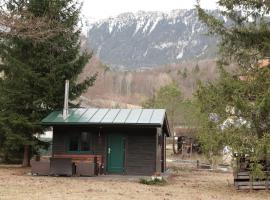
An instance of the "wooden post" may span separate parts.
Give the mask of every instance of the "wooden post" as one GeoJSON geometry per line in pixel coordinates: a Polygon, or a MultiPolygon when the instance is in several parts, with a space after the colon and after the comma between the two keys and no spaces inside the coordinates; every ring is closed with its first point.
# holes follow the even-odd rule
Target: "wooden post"
{"type": "Polygon", "coordinates": [[[191,143],[191,146],[190,149],[191,147],[190,152],[190,158],[192,156],[193,150],[193,143],[191,143]]]}
{"type": "Polygon", "coordinates": [[[97,157],[96,155],[94,158],[94,167],[95,175],[98,175],[99,173],[99,169],[97,157]]]}
{"type": "Polygon", "coordinates": [[[174,127],[173,129],[173,145],[172,143],[173,147],[173,153],[176,154],[177,153],[175,149],[175,136],[174,127]]]}

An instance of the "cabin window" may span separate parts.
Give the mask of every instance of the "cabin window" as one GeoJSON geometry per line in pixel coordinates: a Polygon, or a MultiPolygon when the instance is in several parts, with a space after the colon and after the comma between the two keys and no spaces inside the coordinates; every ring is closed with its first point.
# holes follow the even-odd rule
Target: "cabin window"
{"type": "Polygon", "coordinates": [[[85,152],[90,151],[91,145],[91,133],[87,132],[81,132],[80,134],[72,135],[70,138],[69,142],[68,151],[77,152],[85,152]]]}
{"type": "Polygon", "coordinates": [[[81,135],[81,151],[89,151],[90,149],[90,133],[88,132],[82,132],[81,135]]]}
{"type": "Polygon", "coordinates": [[[69,151],[79,151],[79,137],[77,136],[71,136],[70,138],[69,147],[69,151]]]}

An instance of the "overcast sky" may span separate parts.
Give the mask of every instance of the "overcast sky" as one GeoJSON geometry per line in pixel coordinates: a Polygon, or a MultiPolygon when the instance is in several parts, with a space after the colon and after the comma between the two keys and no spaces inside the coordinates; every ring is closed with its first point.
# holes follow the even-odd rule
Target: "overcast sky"
{"type": "MultiPolygon", "coordinates": [[[[117,15],[121,13],[128,12],[136,12],[140,10],[145,11],[169,11],[175,9],[188,9],[193,8],[196,3],[196,0],[98,0],[94,1],[88,0],[82,0],[84,4],[82,10],[83,15],[90,21],[97,20],[117,15]]],[[[218,8],[217,7],[215,2],[218,0],[201,0],[201,4],[203,8],[212,9],[218,8]]]]}

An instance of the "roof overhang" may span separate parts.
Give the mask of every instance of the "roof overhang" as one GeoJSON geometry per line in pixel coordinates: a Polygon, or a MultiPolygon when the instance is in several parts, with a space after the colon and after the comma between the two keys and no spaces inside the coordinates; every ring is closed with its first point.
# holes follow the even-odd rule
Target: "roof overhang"
{"type": "Polygon", "coordinates": [[[168,120],[166,112],[165,113],[164,122],[163,126],[164,132],[165,132],[167,137],[171,137],[171,133],[168,120]]]}

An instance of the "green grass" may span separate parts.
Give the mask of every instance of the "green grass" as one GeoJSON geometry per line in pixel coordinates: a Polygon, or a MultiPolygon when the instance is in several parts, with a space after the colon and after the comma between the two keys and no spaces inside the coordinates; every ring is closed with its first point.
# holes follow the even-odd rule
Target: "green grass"
{"type": "Polygon", "coordinates": [[[139,183],[147,185],[152,185],[163,186],[167,184],[167,181],[164,179],[163,178],[159,179],[158,178],[150,179],[141,178],[139,182],[139,183]]]}

